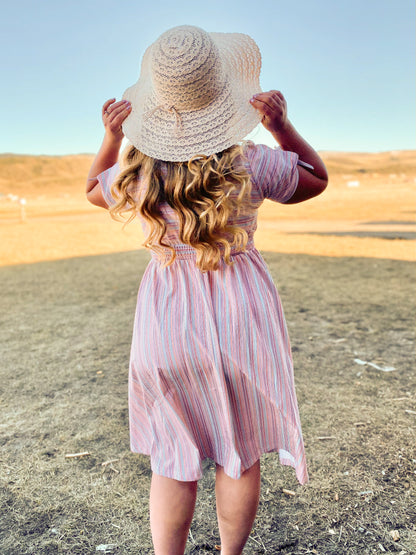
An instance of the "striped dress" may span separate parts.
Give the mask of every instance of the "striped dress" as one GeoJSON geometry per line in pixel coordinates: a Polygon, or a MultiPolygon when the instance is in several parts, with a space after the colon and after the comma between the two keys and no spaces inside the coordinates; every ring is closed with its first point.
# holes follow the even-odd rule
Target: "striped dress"
{"type": "MultiPolygon", "coordinates": [[[[222,262],[218,270],[203,273],[195,265],[195,250],[179,241],[177,216],[167,204],[160,208],[167,225],[167,239],[176,249],[176,260],[169,267],[162,267],[160,258],[154,252],[139,287],[132,342],[129,378],[129,411],[131,451],[150,455],[152,470],[157,474],[183,481],[199,480],[202,475],[202,460],[209,457],[222,466],[229,476],[236,479],[266,452],[278,451],[281,464],[294,466],[299,483],[306,483],[308,478],[294,382],[290,344],[280,299],[265,262],[254,246],[253,235],[257,225],[257,209],[266,197],[278,202],[288,201],[296,189],[298,178],[296,154],[260,145],[250,145],[242,162],[250,174],[252,183],[251,206],[244,210],[231,222],[247,230],[249,240],[246,251],[233,253],[234,264],[230,266],[222,262]]],[[[119,169],[117,165],[98,176],[104,197],[109,205],[114,203],[110,190],[119,169]]]]}

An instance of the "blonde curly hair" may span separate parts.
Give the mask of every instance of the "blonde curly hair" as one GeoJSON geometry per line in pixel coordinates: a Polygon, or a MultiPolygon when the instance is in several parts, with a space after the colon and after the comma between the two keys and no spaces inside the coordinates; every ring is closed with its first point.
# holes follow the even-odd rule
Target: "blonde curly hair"
{"type": "Polygon", "coordinates": [[[243,201],[249,199],[251,188],[251,181],[248,173],[241,162],[244,147],[235,145],[220,153],[209,156],[201,155],[195,156],[187,162],[163,162],[145,155],[133,146],[127,147],[120,162],[122,170],[112,187],[111,192],[117,203],[111,207],[110,212],[113,218],[125,221],[128,213],[127,224],[139,213],[148,225],[148,234],[143,244],[146,248],[165,253],[167,248],[171,255],[164,266],[173,264],[176,255],[174,247],[165,241],[166,224],[160,209],[161,203],[167,203],[178,216],[180,241],[196,249],[196,265],[202,272],[218,269],[221,258],[228,264],[232,264],[231,256],[233,247],[240,251],[245,250],[248,239],[246,231],[240,227],[228,224],[231,214],[238,214],[243,201]],[[139,177],[145,179],[145,191],[139,198],[133,191],[139,177]]]}

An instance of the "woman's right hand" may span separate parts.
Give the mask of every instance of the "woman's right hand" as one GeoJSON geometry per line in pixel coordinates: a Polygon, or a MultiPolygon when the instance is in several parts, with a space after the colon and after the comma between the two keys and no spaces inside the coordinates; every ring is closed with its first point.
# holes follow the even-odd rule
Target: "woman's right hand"
{"type": "Polygon", "coordinates": [[[122,124],[123,122],[131,112],[132,107],[129,101],[125,100],[115,102],[114,98],[105,102],[102,108],[102,119],[105,129],[107,137],[115,141],[122,141],[124,134],[122,130],[122,124]]]}
{"type": "Polygon", "coordinates": [[[88,176],[86,186],[86,191],[87,199],[93,204],[105,208],[109,208],[105,199],[104,199],[98,179],[98,175],[110,168],[117,162],[124,134],[121,126],[123,122],[131,112],[131,104],[125,100],[116,102],[114,98],[105,102],[102,108],[102,119],[105,129],[105,135],[100,149],[91,166],[88,176]]]}

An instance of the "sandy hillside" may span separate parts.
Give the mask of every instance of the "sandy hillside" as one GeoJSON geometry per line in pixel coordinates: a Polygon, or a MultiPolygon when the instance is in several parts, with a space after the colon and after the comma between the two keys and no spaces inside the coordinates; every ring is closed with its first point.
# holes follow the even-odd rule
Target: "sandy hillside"
{"type": "MultiPolygon", "coordinates": [[[[323,195],[306,203],[283,207],[267,201],[261,208],[256,242],[259,249],[277,252],[337,256],[363,256],[413,261],[416,257],[416,151],[395,151],[375,154],[328,152],[322,153],[330,174],[330,185],[323,195]]],[[[0,265],[6,265],[132,250],[140,247],[143,239],[139,226],[135,223],[123,230],[121,225],[111,220],[106,212],[88,204],[83,194],[85,178],[94,155],[48,156],[30,156],[5,154],[0,156],[0,265]],[[24,198],[27,204],[19,203],[24,198]],[[13,201],[9,195],[16,195],[13,201]]]]}

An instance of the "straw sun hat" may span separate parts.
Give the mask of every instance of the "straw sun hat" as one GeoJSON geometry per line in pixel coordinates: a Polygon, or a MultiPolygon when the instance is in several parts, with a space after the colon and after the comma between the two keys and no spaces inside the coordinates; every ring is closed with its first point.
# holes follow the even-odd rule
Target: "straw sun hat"
{"type": "Polygon", "coordinates": [[[249,103],[250,98],[261,90],[259,83],[261,60],[260,52],[252,37],[238,33],[208,33],[200,28],[192,26],[179,26],[164,32],[146,51],[142,60],[140,77],[136,84],[126,90],[123,97],[131,102],[132,111],[123,124],[123,133],[135,147],[146,155],[165,161],[186,161],[195,155],[202,154],[209,155],[220,152],[241,140],[254,129],[261,119],[259,114],[249,103]]]}

